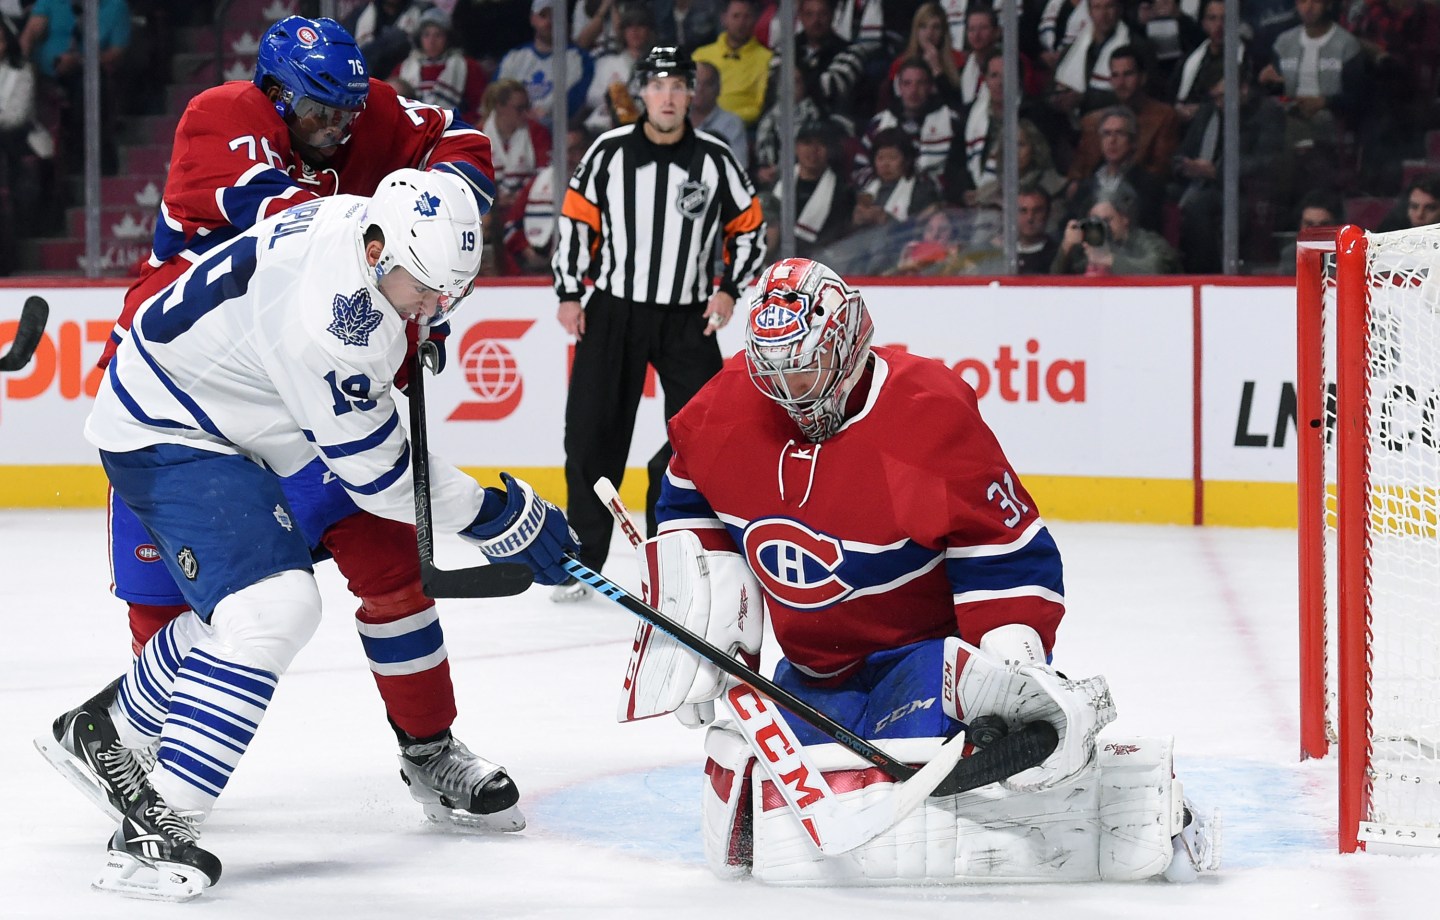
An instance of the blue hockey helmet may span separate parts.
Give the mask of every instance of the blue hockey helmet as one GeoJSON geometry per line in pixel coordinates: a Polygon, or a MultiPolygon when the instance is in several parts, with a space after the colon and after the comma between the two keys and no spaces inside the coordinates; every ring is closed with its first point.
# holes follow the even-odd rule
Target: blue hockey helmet
{"type": "MultiPolygon", "coordinates": [[[[354,39],[345,28],[333,19],[290,16],[273,24],[261,39],[257,56],[254,83],[264,91],[268,80],[278,84],[282,93],[275,103],[276,111],[287,120],[291,114],[333,117],[333,113],[355,113],[364,107],[369,87],[368,67],[354,39]]],[[[343,118],[346,127],[350,118],[343,118]]]]}

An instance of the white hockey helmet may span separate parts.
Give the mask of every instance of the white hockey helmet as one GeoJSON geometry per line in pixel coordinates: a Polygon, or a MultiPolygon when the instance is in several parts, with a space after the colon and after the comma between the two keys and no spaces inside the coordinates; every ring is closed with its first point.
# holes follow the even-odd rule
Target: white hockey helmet
{"type": "Polygon", "coordinates": [[[793,258],[776,263],[762,275],[746,328],[746,358],[750,377],[760,391],[783,407],[810,441],[818,443],[834,434],[844,422],[844,404],[865,370],[874,328],[860,293],[827,266],[809,259],[793,258]]]}
{"type": "Polygon", "coordinates": [[[433,316],[415,318],[422,325],[438,325],[454,313],[462,299],[470,293],[481,266],[482,243],[481,216],[475,196],[458,178],[444,173],[405,168],[390,173],[380,182],[361,223],[362,233],[377,225],[384,236],[384,250],[375,269],[376,281],[398,266],[405,269],[416,281],[440,293],[440,304],[433,316]]]}

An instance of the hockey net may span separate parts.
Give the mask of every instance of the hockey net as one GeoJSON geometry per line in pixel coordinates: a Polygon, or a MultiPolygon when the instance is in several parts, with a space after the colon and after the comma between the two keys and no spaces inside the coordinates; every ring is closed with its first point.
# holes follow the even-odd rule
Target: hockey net
{"type": "Polygon", "coordinates": [[[1339,746],[1339,842],[1342,852],[1382,845],[1440,847],[1440,227],[1380,234],[1347,227],[1329,241],[1301,241],[1297,269],[1299,351],[1297,405],[1300,432],[1301,756],[1318,757],[1339,746]]]}

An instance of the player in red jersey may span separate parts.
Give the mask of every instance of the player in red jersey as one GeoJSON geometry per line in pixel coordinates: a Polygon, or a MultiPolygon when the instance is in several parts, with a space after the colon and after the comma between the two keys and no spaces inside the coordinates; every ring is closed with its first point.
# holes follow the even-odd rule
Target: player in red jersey
{"type": "MultiPolygon", "coordinates": [[[[442,170],[459,177],[476,196],[482,214],[489,210],[494,191],[489,139],[450,112],[400,97],[390,85],[370,78],[355,40],[336,21],[293,16],[275,23],[260,41],[254,82],[232,82],[200,92],[188,105],[179,124],[150,259],[131,289],[100,364],[107,365],[137,310],[213,248],[269,216],[318,197],[339,194],[372,195],[383,177],[402,167],[442,170]]],[[[362,644],[400,746],[401,777],[432,820],[491,830],[523,829],[516,785],[502,767],[472,753],[450,733],[457,713],[443,636],[434,603],[422,593],[414,527],[360,512],[345,489],[319,461],[283,482],[291,516],[319,557],[332,556],[361,604],[355,617],[362,644]]],[[[115,594],[128,602],[134,650],[187,608],[137,517],[112,495],[110,513],[112,572],[115,594]]]]}
{"type": "MultiPolygon", "coordinates": [[[[871,343],[873,327],[863,297],[828,267],[803,258],[777,262],[762,276],[748,322],[745,353],[735,356],[668,424],[673,453],[657,506],[659,535],[642,549],[648,596],[661,599],[661,610],[720,648],[755,659],[767,614],[782,654],[773,680],[861,737],[887,743],[894,756],[923,761],[968,721],[995,714],[1012,729],[1036,719],[1053,723],[1061,741],[1049,759],[989,792],[936,798],[851,854],[820,856],[774,790],[751,778],[755,752],[728,721],[710,727],[704,819],[707,855],[715,871],[791,883],[881,884],[987,878],[1074,880],[1143,878],[1169,871],[1178,878],[1216,863],[1205,823],[1190,815],[1172,775],[1169,739],[1140,739],[1120,746],[1128,760],[1116,765],[1112,744],[1099,751],[1094,737],[1115,715],[1105,679],[1067,680],[1048,665],[1065,606],[1060,553],[1041,515],[981,415],[974,390],[944,363],[871,343]]],[[[710,723],[726,681],[717,668],[654,640],[631,655],[625,702],[632,717],[673,711],[691,726],[710,723]]],[[[842,800],[881,780],[809,724],[792,726],[842,800]]]]}

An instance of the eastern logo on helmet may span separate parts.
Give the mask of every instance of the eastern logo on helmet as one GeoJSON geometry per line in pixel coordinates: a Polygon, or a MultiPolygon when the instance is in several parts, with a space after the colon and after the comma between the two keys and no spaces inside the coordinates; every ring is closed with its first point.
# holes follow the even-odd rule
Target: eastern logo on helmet
{"type": "Polygon", "coordinates": [[[822,609],[840,602],[856,589],[840,577],[838,571],[845,561],[844,547],[836,538],[812,530],[801,523],[787,518],[765,518],[751,523],[744,532],[742,542],[748,564],[768,593],[787,606],[797,609],[822,609]]]}
{"type": "Polygon", "coordinates": [[[303,26],[296,30],[296,38],[298,42],[306,47],[312,47],[319,42],[320,38],[319,34],[312,28],[308,26],[303,26]]]}
{"type": "Polygon", "coordinates": [[[694,220],[701,218],[705,213],[711,194],[711,190],[709,186],[698,180],[686,180],[679,185],[676,203],[676,207],[680,214],[687,219],[694,220]]]}
{"type": "Polygon", "coordinates": [[[752,337],[767,345],[781,345],[804,337],[809,330],[808,318],[810,311],[810,297],[798,292],[786,292],[786,294],[772,293],[768,295],[762,305],[752,313],[751,322],[752,337]]]}
{"type": "Polygon", "coordinates": [[[428,192],[422,192],[416,201],[414,210],[425,217],[432,217],[436,216],[438,207],[441,201],[438,197],[428,192]]]}
{"type": "Polygon", "coordinates": [[[337,293],[333,303],[333,320],[326,329],[346,345],[368,346],[370,336],[383,322],[383,314],[373,306],[368,290],[362,289],[349,297],[337,293]]]}

